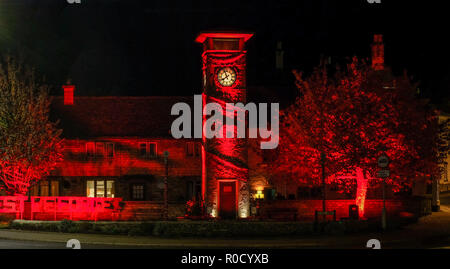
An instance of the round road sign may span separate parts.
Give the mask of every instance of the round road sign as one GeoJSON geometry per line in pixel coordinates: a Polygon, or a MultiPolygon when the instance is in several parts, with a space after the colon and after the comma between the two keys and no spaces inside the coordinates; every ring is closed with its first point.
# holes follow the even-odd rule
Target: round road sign
{"type": "Polygon", "coordinates": [[[387,167],[389,164],[389,158],[384,154],[380,156],[379,156],[377,161],[378,165],[378,167],[383,168],[387,167]]]}

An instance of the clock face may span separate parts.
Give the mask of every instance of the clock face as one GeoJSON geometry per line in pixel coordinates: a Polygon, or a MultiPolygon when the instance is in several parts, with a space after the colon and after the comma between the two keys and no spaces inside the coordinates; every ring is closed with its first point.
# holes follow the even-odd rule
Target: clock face
{"type": "Polygon", "coordinates": [[[236,73],[232,68],[226,67],[221,69],[220,69],[217,75],[218,80],[221,85],[224,86],[228,87],[233,85],[235,83],[236,79],[236,73]]]}

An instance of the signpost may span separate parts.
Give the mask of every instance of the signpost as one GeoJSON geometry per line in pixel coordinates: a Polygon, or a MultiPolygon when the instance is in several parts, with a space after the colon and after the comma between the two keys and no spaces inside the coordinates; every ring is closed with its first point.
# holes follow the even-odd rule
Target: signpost
{"type": "Polygon", "coordinates": [[[333,217],[333,221],[336,221],[336,210],[331,211],[327,211],[326,206],[326,180],[325,167],[326,157],[325,153],[322,152],[320,155],[320,160],[322,171],[322,188],[323,192],[322,207],[322,211],[315,211],[315,223],[318,223],[319,219],[319,216],[322,215],[323,217],[323,221],[326,221],[328,215],[332,215],[333,217]]]}
{"type": "Polygon", "coordinates": [[[169,153],[168,151],[164,151],[164,158],[165,168],[164,187],[164,219],[167,220],[168,218],[168,161],[169,153]]]}
{"type": "Polygon", "coordinates": [[[386,197],[386,180],[390,175],[390,171],[391,170],[387,169],[389,164],[389,159],[383,152],[383,154],[379,156],[377,162],[379,167],[384,169],[378,171],[377,174],[378,177],[383,178],[383,199],[382,220],[382,229],[386,231],[386,207],[385,203],[386,197]]]}
{"type": "Polygon", "coordinates": [[[382,169],[384,170],[380,170],[377,172],[377,176],[380,178],[385,178],[389,177],[390,173],[390,170],[386,169],[382,169]]]}
{"type": "Polygon", "coordinates": [[[378,167],[383,168],[384,168],[388,167],[389,163],[389,158],[384,154],[383,154],[379,156],[377,161],[378,165],[378,167]]]}

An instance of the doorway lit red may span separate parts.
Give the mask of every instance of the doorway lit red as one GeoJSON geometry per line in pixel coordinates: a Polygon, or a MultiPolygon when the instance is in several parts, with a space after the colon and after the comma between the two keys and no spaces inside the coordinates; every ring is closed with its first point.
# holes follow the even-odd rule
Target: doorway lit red
{"type": "Polygon", "coordinates": [[[218,205],[219,217],[222,219],[235,219],[237,215],[238,208],[237,197],[238,197],[237,180],[219,180],[218,183],[219,194],[218,205]]]}

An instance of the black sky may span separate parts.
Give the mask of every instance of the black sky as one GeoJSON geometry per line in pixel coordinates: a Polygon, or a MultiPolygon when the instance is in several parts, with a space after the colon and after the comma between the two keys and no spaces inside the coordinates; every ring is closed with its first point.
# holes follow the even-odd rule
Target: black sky
{"type": "Polygon", "coordinates": [[[383,0],[381,4],[369,4],[367,0],[335,1],[318,0],[276,1],[202,1],[186,0],[182,1],[152,0],[81,0],[81,4],[68,4],[66,0],[0,0],[0,48],[2,53],[22,53],[29,64],[36,67],[54,89],[55,94],[60,93],[60,85],[70,78],[77,86],[77,95],[189,95],[200,92],[200,46],[193,41],[201,30],[231,29],[255,32],[255,36],[248,42],[248,84],[253,87],[267,87],[274,91],[293,86],[290,69],[312,70],[322,55],[338,58],[349,56],[369,57],[371,40],[374,33],[383,33],[386,45],[386,61],[398,75],[405,69],[419,84],[424,97],[430,97],[436,103],[443,103],[448,96],[450,84],[450,56],[448,37],[446,7],[440,5],[444,2],[383,0]],[[282,41],[285,54],[286,72],[281,76],[275,72],[275,50],[277,41],[282,41]]]}

